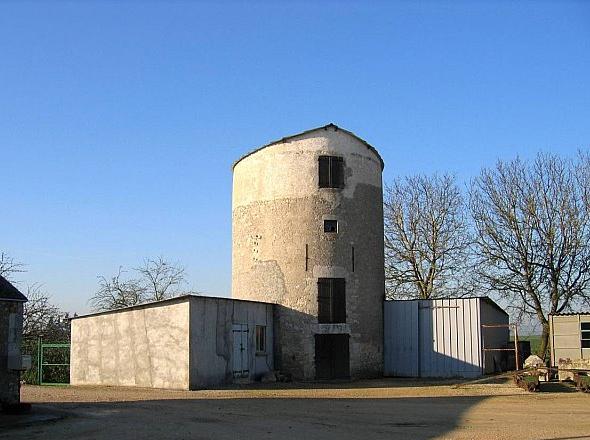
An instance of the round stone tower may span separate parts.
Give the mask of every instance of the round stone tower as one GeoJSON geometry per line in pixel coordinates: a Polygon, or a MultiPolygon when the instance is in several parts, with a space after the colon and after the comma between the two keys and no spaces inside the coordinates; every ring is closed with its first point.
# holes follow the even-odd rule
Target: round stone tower
{"type": "Polygon", "coordinates": [[[232,297],[276,303],[274,331],[275,368],[300,379],[378,376],[382,374],[383,356],[384,249],[383,242],[382,173],[383,161],[375,149],[354,134],[331,124],[273,142],[244,156],[234,164],[232,213],[233,219],[232,282],[232,297]]]}

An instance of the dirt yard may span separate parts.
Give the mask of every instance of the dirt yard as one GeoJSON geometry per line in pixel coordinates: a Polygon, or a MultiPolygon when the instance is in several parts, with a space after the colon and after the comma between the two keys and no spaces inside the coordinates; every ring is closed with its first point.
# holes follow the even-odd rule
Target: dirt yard
{"type": "Polygon", "coordinates": [[[349,383],[252,385],[237,389],[186,391],[96,387],[44,387],[24,386],[21,400],[34,403],[32,413],[16,425],[14,416],[0,416],[0,438],[13,439],[225,439],[295,439],[299,440],[332,439],[530,439],[541,440],[590,439],[590,396],[559,385],[545,384],[545,390],[534,394],[527,393],[509,384],[463,385],[456,388],[452,382],[433,383],[410,380],[378,380],[349,383]]]}

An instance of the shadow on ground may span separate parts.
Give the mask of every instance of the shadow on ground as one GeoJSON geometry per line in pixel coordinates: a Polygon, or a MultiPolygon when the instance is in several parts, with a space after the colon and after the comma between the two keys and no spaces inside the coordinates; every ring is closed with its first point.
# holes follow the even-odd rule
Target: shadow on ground
{"type": "Polygon", "coordinates": [[[544,393],[577,393],[579,392],[573,383],[563,382],[540,382],[539,387],[539,392],[544,393]]]}
{"type": "MultiPolygon", "coordinates": [[[[264,390],[287,389],[360,389],[383,388],[408,388],[423,387],[427,388],[440,387],[445,387],[470,383],[470,379],[450,378],[433,378],[429,379],[421,378],[397,378],[387,378],[360,380],[340,380],[297,382],[283,382],[265,383],[257,382],[240,385],[241,384],[230,384],[214,388],[220,390],[228,390],[249,389],[264,390]]],[[[500,378],[495,383],[509,383],[512,379],[500,378]]]]}
{"type": "Polygon", "coordinates": [[[21,439],[42,439],[65,438],[69,440],[80,439],[231,439],[368,439],[396,438],[403,439],[432,439],[450,432],[460,426],[464,413],[487,397],[439,397],[331,399],[209,399],[187,400],[153,400],[132,402],[35,404],[34,411],[59,415],[61,419],[48,423],[17,427],[0,431],[0,438],[21,439]]]}

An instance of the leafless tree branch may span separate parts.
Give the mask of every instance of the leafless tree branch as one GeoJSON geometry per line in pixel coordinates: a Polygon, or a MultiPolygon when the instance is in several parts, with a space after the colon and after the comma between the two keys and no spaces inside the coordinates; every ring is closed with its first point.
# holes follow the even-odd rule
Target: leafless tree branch
{"type": "Polygon", "coordinates": [[[492,290],[499,292],[520,315],[534,316],[543,328],[542,342],[538,355],[545,356],[549,333],[548,314],[571,310],[576,305],[588,300],[588,289],[590,281],[590,225],[588,187],[590,180],[590,163],[587,156],[580,156],[580,160],[576,163],[548,154],[539,154],[534,162],[530,163],[518,159],[508,162],[499,161],[495,168],[484,169],[478,177],[472,181],[470,192],[470,208],[476,231],[474,252],[478,262],[477,267],[480,280],[492,290]]]}
{"type": "Polygon", "coordinates": [[[447,175],[429,177],[420,175],[404,178],[398,178],[386,190],[384,205],[385,229],[385,250],[387,294],[389,298],[430,298],[454,295],[459,296],[465,293],[464,277],[468,263],[468,249],[470,241],[462,196],[453,176],[447,175]]]}
{"type": "Polygon", "coordinates": [[[0,275],[10,281],[14,281],[13,277],[15,274],[25,272],[23,264],[15,260],[11,256],[4,252],[0,252],[0,275]]]}
{"type": "Polygon", "coordinates": [[[133,269],[137,276],[132,278],[126,278],[127,272],[120,266],[116,275],[109,278],[99,276],[99,289],[90,300],[91,307],[98,312],[132,306],[146,302],[157,301],[179,295],[181,286],[186,283],[185,269],[177,264],[170,264],[162,256],[156,259],[145,259],[141,267],[133,269]]]}

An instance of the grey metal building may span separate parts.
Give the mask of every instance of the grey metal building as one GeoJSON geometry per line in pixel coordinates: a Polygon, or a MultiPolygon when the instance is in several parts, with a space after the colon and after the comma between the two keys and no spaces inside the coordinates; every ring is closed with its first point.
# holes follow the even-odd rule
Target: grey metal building
{"type": "Polygon", "coordinates": [[[19,404],[20,398],[20,372],[22,368],[21,343],[23,327],[23,305],[28,299],[8,281],[4,277],[0,276],[0,406],[19,404]]]}
{"type": "Polygon", "coordinates": [[[488,325],[505,325],[509,323],[509,317],[497,304],[487,297],[474,298],[386,301],[384,307],[384,371],[386,376],[419,377],[474,377],[506,369],[505,356],[500,352],[484,352],[483,348],[498,348],[507,347],[509,342],[509,327],[481,327],[488,325]]]}
{"type": "Polygon", "coordinates": [[[259,378],[273,369],[273,305],[257,302],[188,295],[167,300],[73,318],[71,322],[71,340],[70,381],[72,385],[96,385],[131,386],[179,389],[195,389],[233,382],[237,379],[250,381],[259,378]]]}
{"type": "Polygon", "coordinates": [[[298,379],[381,376],[383,369],[383,326],[384,266],[382,184],[383,161],[375,149],[357,136],[334,125],[330,124],[273,142],[239,159],[233,167],[232,230],[232,297],[277,303],[275,352],[278,368],[298,379]]]}

